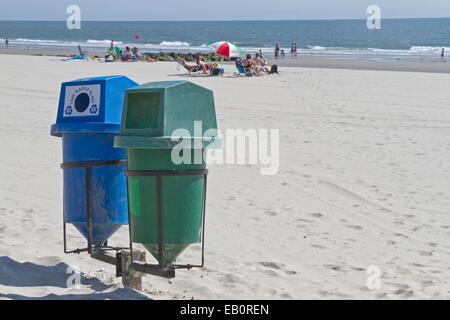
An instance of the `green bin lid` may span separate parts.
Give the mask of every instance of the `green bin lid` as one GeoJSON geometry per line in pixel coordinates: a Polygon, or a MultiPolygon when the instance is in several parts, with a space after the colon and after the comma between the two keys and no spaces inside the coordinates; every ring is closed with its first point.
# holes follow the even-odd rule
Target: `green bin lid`
{"type": "Polygon", "coordinates": [[[220,146],[220,141],[218,137],[217,124],[213,92],[208,89],[188,81],[163,81],[159,82],[151,82],[125,90],[124,105],[121,124],[120,135],[115,138],[114,146],[124,148],[156,148],[171,149],[182,142],[194,149],[220,146]]]}

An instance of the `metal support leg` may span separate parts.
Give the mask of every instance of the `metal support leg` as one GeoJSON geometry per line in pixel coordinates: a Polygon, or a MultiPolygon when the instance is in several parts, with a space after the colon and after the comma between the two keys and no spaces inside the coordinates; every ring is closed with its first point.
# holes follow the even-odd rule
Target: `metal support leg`
{"type": "Polygon", "coordinates": [[[134,261],[139,261],[145,263],[146,255],[144,251],[136,250],[132,253],[127,250],[122,250],[120,254],[120,265],[122,280],[123,285],[142,292],[142,273],[137,271],[133,268],[134,261]]]}
{"type": "Polygon", "coordinates": [[[162,203],[162,179],[161,175],[156,177],[157,182],[156,186],[157,190],[156,194],[157,200],[157,212],[158,234],[158,249],[159,265],[162,269],[164,266],[164,258],[163,237],[163,230],[162,203]]]}
{"type": "Polygon", "coordinates": [[[86,199],[86,214],[87,222],[88,244],[88,253],[92,255],[92,225],[91,204],[91,193],[90,172],[90,167],[86,165],[85,169],[86,199]]]}

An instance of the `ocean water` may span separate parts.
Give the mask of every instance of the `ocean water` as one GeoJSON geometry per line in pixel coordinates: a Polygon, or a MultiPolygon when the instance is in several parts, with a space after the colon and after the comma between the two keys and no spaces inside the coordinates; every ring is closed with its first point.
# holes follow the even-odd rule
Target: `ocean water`
{"type": "Polygon", "coordinates": [[[304,55],[385,57],[413,56],[420,57],[439,57],[442,47],[450,54],[450,18],[441,18],[437,19],[383,19],[381,30],[368,30],[365,20],[256,21],[156,21],[118,22],[86,21],[82,22],[80,30],[68,30],[65,21],[0,21],[0,46],[4,46],[4,37],[10,38],[10,47],[23,48],[72,48],[80,44],[85,50],[108,48],[112,38],[118,47],[137,46],[143,52],[206,52],[210,51],[204,44],[216,40],[228,40],[241,47],[244,52],[254,52],[261,49],[266,56],[273,55],[274,47],[277,42],[287,53],[293,41],[298,45],[298,54],[304,55]]]}

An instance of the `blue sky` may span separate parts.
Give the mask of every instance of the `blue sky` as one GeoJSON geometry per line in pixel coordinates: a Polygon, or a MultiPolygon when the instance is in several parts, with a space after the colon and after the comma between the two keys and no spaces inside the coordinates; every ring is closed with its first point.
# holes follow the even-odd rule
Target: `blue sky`
{"type": "Polygon", "coordinates": [[[81,6],[82,20],[235,20],[292,19],[364,19],[368,16],[364,13],[369,5],[375,4],[381,7],[383,18],[439,17],[450,17],[450,0],[227,0],[223,1],[211,0],[173,0],[165,1],[143,0],[118,1],[114,0],[1,0],[0,7],[0,20],[66,20],[66,8],[73,3],[81,6]]]}

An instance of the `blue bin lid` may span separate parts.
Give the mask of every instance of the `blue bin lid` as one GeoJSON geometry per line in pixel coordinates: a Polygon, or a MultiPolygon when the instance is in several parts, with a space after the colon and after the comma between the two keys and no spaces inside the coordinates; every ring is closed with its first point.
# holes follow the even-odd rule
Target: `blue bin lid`
{"type": "Polygon", "coordinates": [[[138,84],[125,76],[117,75],[113,76],[108,76],[79,79],[62,83],[57,116],[56,123],[51,126],[51,135],[56,136],[60,136],[64,133],[118,133],[120,130],[120,125],[122,116],[124,92],[126,89],[138,86],[138,84]]]}

